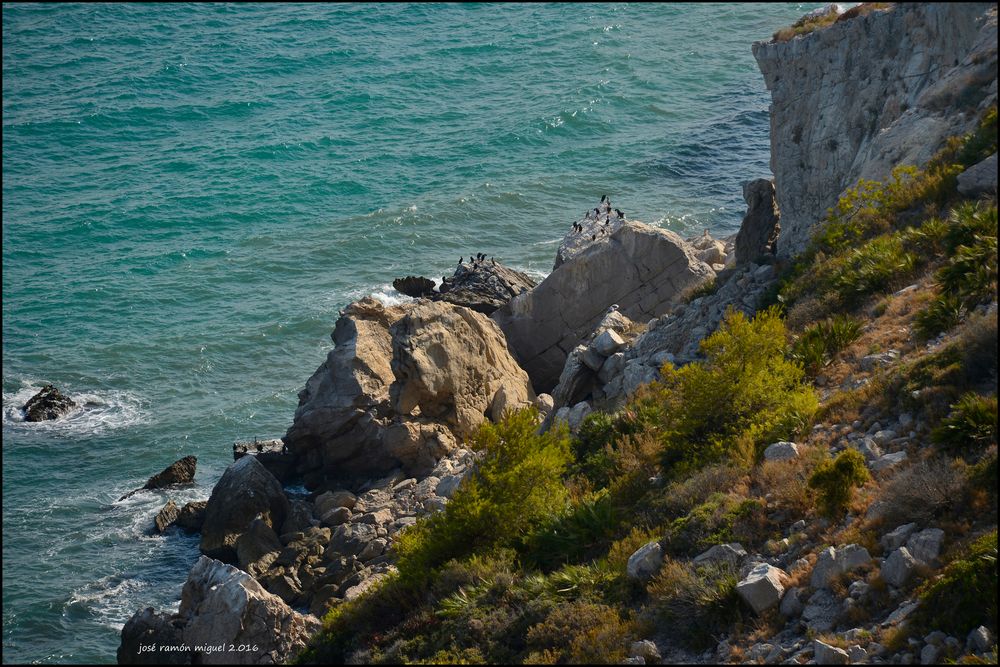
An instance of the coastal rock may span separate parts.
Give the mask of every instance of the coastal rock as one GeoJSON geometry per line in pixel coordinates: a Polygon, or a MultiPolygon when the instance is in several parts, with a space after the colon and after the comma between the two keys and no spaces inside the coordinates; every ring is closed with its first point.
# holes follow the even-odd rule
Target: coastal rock
{"type": "Polygon", "coordinates": [[[252,522],[246,532],[240,535],[236,541],[236,552],[240,568],[253,576],[257,576],[267,570],[270,565],[278,556],[278,552],[283,548],[275,532],[265,521],[258,519],[252,522]]]}
{"type": "Polygon", "coordinates": [[[625,220],[610,205],[610,200],[600,203],[597,208],[588,210],[575,224],[579,228],[573,229],[566,234],[560,243],[554,264],[553,271],[563,264],[581,254],[591,246],[620,229],[625,220]]]}
{"type": "Polygon", "coordinates": [[[173,500],[169,500],[165,506],[160,510],[154,520],[154,524],[158,533],[162,533],[171,525],[174,523],[180,514],[179,509],[173,500]]]}
{"type": "Polygon", "coordinates": [[[757,42],[752,49],[771,95],[771,166],[781,210],[781,236],[777,244],[779,256],[788,257],[803,251],[826,211],[835,205],[841,193],[861,178],[883,180],[897,164],[923,165],[938,149],[947,137],[968,132],[977,124],[980,111],[996,103],[997,41],[996,9],[993,3],[896,3],[886,10],[875,10],[783,42],[757,42]]]}
{"type": "Polygon", "coordinates": [[[200,546],[202,553],[227,562],[236,562],[238,558],[236,544],[240,536],[249,529],[254,520],[261,519],[272,530],[280,529],[289,511],[289,504],[279,481],[252,456],[247,456],[230,465],[214,488],[207,504],[200,546]]]}
{"type": "Polygon", "coordinates": [[[207,501],[195,501],[184,504],[173,524],[188,532],[199,532],[204,524],[205,512],[207,505],[207,501]]]}
{"type": "Polygon", "coordinates": [[[430,298],[465,307],[487,315],[492,313],[518,295],[535,287],[535,282],[526,274],[490,260],[459,265],[451,278],[444,279],[439,292],[430,294],[430,298]]]}
{"type": "Polygon", "coordinates": [[[394,279],[392,284],[394,289],[401,293],[414,298],[418,298],[430,296],[434,291],[435,285],[434,281],[424,277],[408,276],[407,277],[394,279]]]}
{"type": "Polygon", "coordinates": [[[36,422],[56,419],[66,414],[78,404],[60,392],[54,385],[47,384],[21,407],[25,421],[36,422]]]}
{"type": "Polygon", "coordinates": [[[289,662],[304,646],[309,637],[321,628],[318,619],[295,612],[278,597],[269,593],[256,581],[243,571],[203,555],[192,569],[183,588],[179,616],[185,623],[183,634],[184,642],[191,647],[224,645],[225,649],[218,652],[194,654],[195,662],[202,664],[277,664],[289,662]],[[225,650],[231,646],[256,646],[256,650],[225,650]]]}
{"type": "Polygon", "coordinates": [[[694,249],[674,233],[636,222],[627,221],[611,233],[600,236],[586,248],[565,260],[534,289],[516,297],[491,315],[503,330],[515,355],[529,375],[537,392],[549,392],[558,382],[569,352],[591,333],[613,304],[628,318],[642,322],[663,314],[675,303],[682,293],[714,277],[712,268],[697,258],[694,249]]]}
{"type": "Polygon", "coordinates": [[[509,354],[504,336],[494,322],[471,310],[446,304],[421,302],[391,326],[393,357],[391,367],[396,380],[390,389],[392,408],[400,415],[411,416],[418,410],[420,416],[445,422],[459,438],[468,436],[481,424],[497,393],[504,389],[506,408],[532,404],[535,397],[526,374],[509,354]]]}
{"type": "Polygon", "coordinates": [[[775,196],[775,189],[773,181],[766,179],[757,179],[745,183],[743,187],[743,196],[748,207],[735,240],[736,266],[758,261],[763,256],[773,255],[780,230],[780,215],[775,196]]]}
{"type": "Polygon", "coordinates": [[[197,461],[196,456],[187,456],[173,463],[162,471],[150,478],[143,487],[134,490],[122,496],[119,501],[123,500],[142,490],[151,490],[176,485],[193,484],[197,461]]]}
{"type": "Polygon", "coordinates": [[[170,664],[179,665],[192,663],[192,652],[188,650],[160,650],[159,646],[172,647],[180,647],[184,646],[183,633],[183,620],[168,613],[157,613],[151,606],[135,613],[125,624],[121,632],[121,642],[117,652],[117,663],[124,665],[157,665],[170,664]]]}

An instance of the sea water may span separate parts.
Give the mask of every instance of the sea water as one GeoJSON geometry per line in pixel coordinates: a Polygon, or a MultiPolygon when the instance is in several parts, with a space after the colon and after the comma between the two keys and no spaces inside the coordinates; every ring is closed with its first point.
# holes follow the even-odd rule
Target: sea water
{"type": "Polygon", "coordinates": [[[6,662],[114,662],[121,626],[137,608],[175,609],[187,571],[197,557],[197,536],[149,534],[154,514],[167,501],[204,500],[230,460],[233,440],[281,436],[290,424],[299,391],[332,346],[329,335],[341,306],[370,292],[389,302],[404,298],[390,288],[394,276],[449,276],[459,259],[481,252],[541,279],[550,270],[560,238],[604,193],[628,216],[687,235],[735,233],[743,213],[741,182],[769,175],[768,95],[749,49],[818,4],[762,5],[143,5],[3,5],[3,655],[6,662]],[[84,406],[61,420],[38,424],[23,423],[18,407],[49,381],[84,406]],[[189,453],[200,458],[194,488],[119,496],[189,453]]]}

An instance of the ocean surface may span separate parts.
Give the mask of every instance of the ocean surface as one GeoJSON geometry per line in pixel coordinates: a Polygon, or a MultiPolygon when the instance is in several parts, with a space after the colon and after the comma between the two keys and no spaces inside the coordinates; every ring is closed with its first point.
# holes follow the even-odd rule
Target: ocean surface
{"type": "Polygon", "coordinates": [[[459,257],[481,252],[541,278],[550,270],[560,237],[605,193],[630,217],[692,235],[707,228],[722,236],[736,231],[744,210],[740,182],[768,175],[768,97],[749,46],[819,4],[781,5],[115,5],[3,5],[3,658],[5,662],[114,663],[121,625],[140,607],[175,608],[188,569],[197,556],[197,537],[149,535],[152,518],[165,501],[204,500],[230,460],[233,440],[281,436],[291,422],[298,392],[332,346],[329,335],[341,306],[370,292],[395,301],[394,276],[450,274],[459,257]],[[18,407],[48,381],[86,406],[61,420],[41,424],[23,423],[18,407]],[[116,499],[176,459],[193,453],[199,458],[196,487],[116,499]]]}

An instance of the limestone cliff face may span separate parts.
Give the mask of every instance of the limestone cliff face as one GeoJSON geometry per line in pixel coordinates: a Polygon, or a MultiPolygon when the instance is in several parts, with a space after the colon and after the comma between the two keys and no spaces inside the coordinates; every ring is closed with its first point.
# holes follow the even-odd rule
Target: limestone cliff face
{"type": "Polygon", "coordinates": [[[941,145],[946,137],[972,130],[982,110],[997,100],[997,20],[995,3],[901,3],[783,42],[757,42],[752,48],[771,95],[771,161],[782,218],[777,254],[790,257],[805,248],[815,227],[845,189],[854,185],[859,178],[884,179],[897,164],[923,164],[941,145]]]}

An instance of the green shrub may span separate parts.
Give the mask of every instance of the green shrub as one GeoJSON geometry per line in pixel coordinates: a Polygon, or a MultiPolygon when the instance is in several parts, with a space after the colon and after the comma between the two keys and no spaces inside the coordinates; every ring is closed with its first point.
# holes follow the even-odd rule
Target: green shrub
{"type": "Polygon", "coordinates": [[[700,650],[716,645],[716,636],[729,633],[734,625],[742,620],[743,610],[736,588],[739,578],[735,568],[725,563],[717,566],[696,569],[689,565],[666,558],[660,570],[647,586],[650,599],[650,608],[662,618],[671,628],[675,637],[692,648],[700,650]]]}
{"type": "Polygon", "coordinates": [[[830,281],[833,291],[844,304],[854,307],[871,294],[885,291],[911,275],[918,264],[916,255],[906,251],[900,233],[876,238],[858,248],[852,250],[841,260],[837,263],[830,281]]]}
{"type": "Polygon", "coordinates": [[[914,622],[917,628],[923,631],[939,630],[954,636],[964,637],[972,630],[980,625],[985,625],[995,631],[997,627],[997,533],[995,528],[992,533],[983,536],[971,544],[958,559],[951,562],[944,570],[941,577],[922,587],[919,593],[921,604],[914,614],[914,622]]]}
{"type": "Polygon", "coordinates": [[[809,487],[817,489],[819,496],[816,502],[822,514],[831,519],[840,519],[852,499],[854,488],[862,486],[870,478],[863,455],[855,449],[847,449],[839,454],[835,459],[826,461],[818,466],[810,477],[808,483],[809,487]]]}
{"type": "Polygon", "coordinates": [[[977,129],[969,135],[963,138],[963,144],[956,154],[955,161],[966,167],[976,164],[997,151],[998,134],[997,129],[997,106],[992,106],[984,114],[977,129]]]}
{"type": "Polygon", "coordinates": [[[799,336],[792,348],[791,357],[802,363],[807,373],[814,375],[827,365],[837,353],[859,338],[862,332],[862,322],[849,316],[837,315],[810,326],[799,336]]]}
{"type": "Polygon", "coordinates": [[[400,535],[396,543],[400,573],[406,580],[421,581],[435,568],[449,560],[499,547],[519,545],[524,538],[566,507],[568,499],[561,477],[570,462],[569,439],[565,426],[557,426],[542,434],[537,433],[537,412],[532,409],[522,409],[507,416],[498,424],[484,423],[471,442],[472,449],[485,452],[475,473],[460,486],[444,511],[424,519],[400,535]]]}
{"type": "Polygon", "coordinates": [[[974,245],[979,237],[996,237],[998,229],[997,210],[995,206],[985,206],[981,204],[972,202],[964,202],[951,211],[944,240],[944,247],[948,256],[954,256],[960,247],[974,245]]]}
{"type": "Polygon", "coordinates": [[[958,325],[962,320],[964,309],[960,300],[956,296],[945,294],[939,294],[926,307],[916,314],[914,321],[914,330],[921,339],[927,340],[958,325]]]}
{"type": "Polygon", "coordinates": [[[817,406],[815,393],[803,383],[804,373],[800,365],[788,359],[785,326],[775,309],[759,313],[752,322],[739,312],[728,312],[719,330],[702,341],[701,350],[707,359],[677,369],[667,363],[661,371],[662,380],[649,386],[637,396],[636,402],[654,407],[659,413],[655,426],[663,443],[661,462],[667,474],[677,478],[726,457],[735,457],[752,462],[755,446],[792,437],[807,424],[817,406]]]}
{"type": "Polygon", "coordinates": [[[703,503],[693,508],[684,516],[676,519],[668,525],[665,543],[668,551],[675,556],[691,557],[714,545],[737,541],[749,547],[763,543],[772,536],[764,503],[756,498],[743,498],[730,494],[714,493],[703,503]]]}
{"type": "Polygon", "coordinates": [[[952,411],[932,433],[932,439],[947,449],[958,452],[982,449],[997,442],[998,401],[996,395],[983,396],[970,392],[963,395],[952,407],[952,411]]]}
{"type": "Polygon", "coordinates": [[[607,490],[603,489],[575,504],[566,512],[552,518],[550,522],[532,535],[527,542],[526,557],[532,564],[547,569],[567,563],[578,563],[590,560],[605,552],[617,535],[621,519],[607,490]]]}
{"type": "Polygon", "coordinates": [[[631,630],[631,624],[623,620],[616,609],[600,604],[584,602],[572,602],[557,606],[549,614],[544,621],[530,628],[527,634],[527,643],[532,652],[525,661],[529,664],[545,663],[576,664],[620,664],[627,655],[627,644],[631,630]]]}

